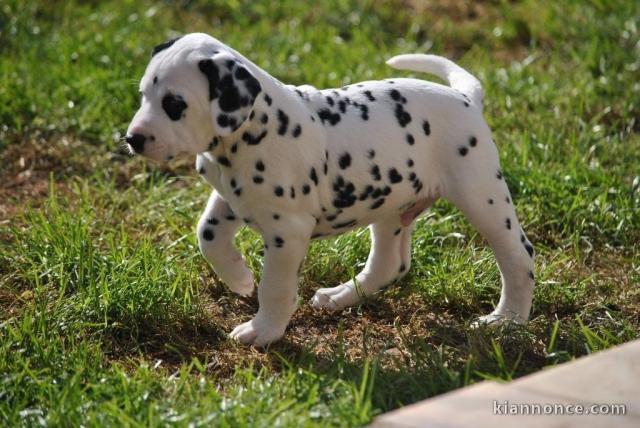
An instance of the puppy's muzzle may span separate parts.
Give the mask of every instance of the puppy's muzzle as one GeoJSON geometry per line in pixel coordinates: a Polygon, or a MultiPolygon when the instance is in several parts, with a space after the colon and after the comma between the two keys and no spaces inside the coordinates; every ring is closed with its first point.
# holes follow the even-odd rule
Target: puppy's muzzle
{"type": "Polygon", "coordinates": [[[143,152],[145,143],[147,141],[147,137],[142,134],[130,134],[125,137],[125,140],[130,146],[135,153],[139,154],[143,152]]]}

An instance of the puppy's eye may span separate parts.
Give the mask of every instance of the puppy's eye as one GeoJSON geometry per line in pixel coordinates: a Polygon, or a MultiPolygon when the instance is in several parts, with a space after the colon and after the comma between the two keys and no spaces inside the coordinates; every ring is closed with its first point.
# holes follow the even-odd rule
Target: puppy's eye
{"type": "Polygon", "coordinates": [[[179,120],[182,116],[184,111],[188,106],[181,96],[177,95],[170,94],[166,94],[162,100],[162,106],[164,110],[171,120],[175,121],[179,120]]]}

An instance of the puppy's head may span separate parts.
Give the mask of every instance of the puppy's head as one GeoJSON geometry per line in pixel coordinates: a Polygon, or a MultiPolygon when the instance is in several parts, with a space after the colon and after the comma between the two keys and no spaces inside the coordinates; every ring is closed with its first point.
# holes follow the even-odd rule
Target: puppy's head
{"type": "Polygon", "coordinates": [[[141,105],[130,124],[125,138],[131,152],[140,154],[158,161],[167,160],[180,153],[199,153],[205,151],[214,137],[230,135],[238,130],[248,118],[256,98],[261,91],[260,84],[250,69],[232,50],[208,35],[196,33],[168,41],[154,48],[151,60],[140,83],[141,105]]]}

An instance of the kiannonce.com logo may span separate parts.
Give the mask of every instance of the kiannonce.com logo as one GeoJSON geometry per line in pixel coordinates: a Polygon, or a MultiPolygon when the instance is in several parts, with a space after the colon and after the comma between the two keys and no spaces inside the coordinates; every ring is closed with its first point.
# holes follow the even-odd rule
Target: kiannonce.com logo
{"type": "Polygon", "coordinates": [[[584,404],[540,403],[513,403],[506,400],[503,401],[493,400],[493,414],[496,415],[626,415],[626,404],[584,404]]]}

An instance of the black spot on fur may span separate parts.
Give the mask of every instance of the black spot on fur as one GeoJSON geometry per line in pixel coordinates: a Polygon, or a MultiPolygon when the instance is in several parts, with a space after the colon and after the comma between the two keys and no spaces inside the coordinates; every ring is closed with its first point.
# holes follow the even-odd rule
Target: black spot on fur
{"type": "Polygon", "coordinates": [[[497,179],[501,180],[503,177],[502,171],[500,170],[498,170],[496,175],[497,179]]]}
{"type": "Polygon", "coordinates": [[[507,197],[505,197],[505,202],[508,204],[510,204],[510,199],[507,195],[507,197]]]}
{"type": "Polygon", "coordinates": [[[327,121],[333,126],[340,122],[341,117],[340,114],[331,112],[331,110],[325,108],[318,111],[318,116],[320,117],[321,121],[323,124],[327,121]]]}
{"type": "Polygon", "coordinates": [[[466,147],[460,147],[458,150],[460,155],[462,156],[466,156],[468,152],[468,148],[466,147]]]}
{"type": "Polygon", "coordinates": [[[221,156],[217,158],[218,163],[226,167],[231,167],[231,163],[228,158],[225,157],[225,156],[221,156]]]}
{"type": "Polygon", "coordinates": [[[494,205],[494,201],[491,197],[489,200],[488,198],[488,203],[492,205],[493,203],[494,205]]]}
{"type": "Polygon", "coordinates": [[[369,111],[369,107],[363,104],[359,104],[357,105],[361,112],[361,118],[366,121],[367,120],[369,119],[368,113],[369,111]]]}
{"type": "Polygon", "coordinates": [[[366,189],[360,194],[359,199],[360,200],[362,201],[368,198],[370,194],[374,191],[374,189],[372,185],[368,185],[364,188],[366,189]]]}
{"type": "Polygon", "coordinates": [[[154,85],[157,84],[158,80],[158,78],[159,77],[155,76],[153,78],[153,83],[154,85]]]}
{"type": "Polygon", "coordinates": [[[293,130],[292,132],[292,136],[295,138],[298,138],[300,135],[302,131],[301,125],[299,124],[297,124],[293,130]]]}
{"type": "Polygon", "coordinates": [[[310,171],[309,178],[313,181],[315,185],[318,185],[318,179],[316,171],[314,167],[312,167],[310,171]]]}
{"type": "Polygon", "coordinates": [[[423,120],[423,124],[422,124],[425,135],[429,136],[431,132],[430,125],[430,124],[427,120],[423,120]]]}
{"type": "Polygon", "coordinates": [[[295,199],[295,188],[292,186],[291,185],[290,192],[290,197],[293,199],[295,199]]]}
{"type": "Polygon", "coordinates": [[[415,140],[412,134],[407,134],[406,139],[407,143],[410,145],[414,145],[415,141],[415,140]]]}
{"type": "Polygon", "coordinates": [[[215,225],[219,224],[219,220],[217,218],[213,217],[211,217],[206,220],[208,224],[215,225]]]}
{"type": "Polygon", "coordinates": [[[475,147],[477,144],[477,138],[475,136],[471,136],[469,140],[469,143],[471,147],[475,147]]]}
{"type": "Polygon", "coordinates": [[[534,249],[532,245],[529,243],[525,243],[524,245],[526,250],[531,258],[534,254],[534,249]]]}
{"type": "Polygon", "coordinates": [[[199,61],[198,65],[200,70],[207,78],[209,85],[209,99],[212,100],[216,99],[218,97],[219,93],[217,88],[220,80],[219,74],[219,70],[217,66],[212,59],[205,59],[200,61],[199,61]]]}
{"type": "Polygon", "coordinates": [[[266,136],[268,131],[265,128],[258,136],[254,136],[250,133],[248,132],[244,132],[242,136],[242,139],[249,145],[258,145],[266,136]]]}
{"type": "Polygon", "coordinates": [[[381,179],[380,169],[379,169],[378,165],[373,165],[370,170],[370,173],[375,181],[380,181],[381,179]]]}
{"type": "Polygon", "coordinates": [[[274,240],[276,248],[282,248],[285,242],[284,239],[278,236],[276,236],[274,240]]]}
{"type": "Polygon", "coordinates": [[[333,201],[334,207],[339,208],[345,208],[351,206],[356,202],[357,198],[354,194],[355,190],[355,187],[353,183],[345,181],[342,176],[337,176],[333,184],[333,189],[335,193],[335,197],[333,201]]]}
{"type": "Polygon", "coordinates": [[[405,271],[406,269],[406,265],[403,263],[402,263],[399,269],[400,274],[401,273],[405,271]]]}
{"type": "Polygon", "coordinates": [[[530,269],[528,272],[528,275],[531,280],[535,280],[535,278],[534,274],[530,269]]]}
{"type": "Polygon", "coordinates": [[[396,103],[395,115],[398,122],[401,127],[405,127],[408,123],[410,123],[412,119],[410,114],[406,111],[404,110],[403,105],[398,103],[397,105],[396,103]]]}
{"type": "Polygon", "coordinates": [[[392,89],[389,93],[391,98],[395,101],[400,101],[401,95],[399,91],[395,89],[392,89]]]}
{"type": "Polygon", "coordinates": [[[235,214],[231,213],[227,215],[226,214],[225,218],[230,221],[232,221],[236,220],[235,214]]]}
{"type": "Polygon", "coordinates": [[[240,195],[241,197],[242,189],[240,188],[238,188],[234,190],[234,194],[239,197],[240,195]]]}
{"type": "Polygon", "coordinates": [[[263,177],[259,175],[255,175],[254,177],[253,175],[253,182],[256,184],[260,184],[264,182],[264,178],[263,177]]]}
{"type": "Polygon", "coordinates": [[[278,109],[277,112],[277,118],[279,123],[278,132],[279,135],[285,135],[286,132],[288,127],[289,122],[289,118],[287,114],[282,111],[283,110],[278,109]]]}
{"type": "Polygon", "coordinates": [[[369,159],[373,159],[374,158],[376,153],[374,149],[369,149],[367,152],[367,156],[369,159]]]}
{"type": "Polygon", "coordinates": [[[234,143],[231,147],[231,153],[236,153],[238,148],[238,143],[234,143]]]}
{"type": "Polygon", "coordinates": [[[344,170],[344,169],[348,168],[351,164],[351,157],[349,153],[345,151],[339,158],[339,167],[344,170]]]}
{"type": "Polygon", "coordinates": [[[251,76],[249,78],[245,80],[245,86],[247,90],[248,90],[252,97],[252,103],[255,98],[261,92],[262,88],[259,82],[255,77],[251,76]]]}
{"type": "Polygon", "coordinates": [[[329,215],[325,216],[325,219],[330,222],[335,220],[337,218],[337,214],[331,214],[333,215],[329,215]]]}
{"type": "Polygon", "coordinates": [[[264,95],[264,99],[267,104],[267,105],[271,106],[272,102],[272,99],[269,95],[265,93],[264,95]]]}
{"type": "Polygon", "coordinates": [[[208,151],[212,151],[219,143],[219,141],[217,137],[214,137],[211,142],[210,142],[208,147],[208,151]]]}
{"type": "Polygon", "coordinates": [[[233,112],[237,110],[241,107],[241,100],[237,86],[235,84],[233,79],[230,74],[222,78],[218,86],[221,93],[218,102],[220,109],[225,112],[233,112]]]}
{"type": "Polygon", "coordinates": [[[262,124],[266,124],[267,123],[269,118],[267,114],[265,113],[263,113],[260,119],[260,121],[262,124]]]}
{"type": "Polygon", "coordinates": [[[396,236],[400,234],[401,230],[401,228],[399,228],[395,230],[394,235],[396,236]]]}
{"type": "Polygon", "coordinates": [[[402,177],[395,168],[390,168],[388,172],[388,175],[390,182],[394,184],[402,181],[402,177]]]}
{"type": "Polygon", "coordinates": [[[276,213],[274,214],[272,215],[274,216],[272,216],[274,220],[278,220],[280,219],[280,215],[276,213]]]}
{"type": "Polygon", "coordinates": [[[153,48],[151,56],[152,57],[164,50],[167,49],[172,46],[175,42],[179,40],[182,36],[181,36],[174,38],[158,45],[153,48]]]}
{"type": "Polygon", "coordinates": [[[506,218],[505,222],[506,228],[510,230],[511,228],[511,220],[510,218],[506,218]]]}
{"type": "Polygon", "coordinates": [[[367,90],[363,92],[364,93],[368,100],[373,102],[374,101],[376,100],[374,96],[372,95],[371,91],[367,90]]]}
{"type": "Polygon", "coordinates": [[[202,238],[208,241],[212,241],[213,240],[215,236],[213,230],[207,228],[203,230],[202,234],[202,238]]]}
{"type": "Polygon", "coordinates": [[[280,186],[279,185],[274,188],[274,192],[276,196],[281,197],[284,195],[284,189],[280,186]]]}
{"type": "Polygon", "coordinates": [[[265,166],[261,159],[255,162],[255,167],[257,170],[262,172],[265,171],[265,166]]]}
{"type": "Polygon", "coordinates": [[[229,118],[227,115],[221,114],[217,116],[217,122],[221,127],[225,127],[229,126],[229,118]]]}
{"type": "Polygon", "coordinates": [[[338,103],[338,107],[340,112],[343,114],[346,112],[346,102],[342,100],[341,99],[338,103]]]}
{"type": "Polygon", "coordinates": [[[354,220],[345,221],[345,222],[338,223],[332,226],[333,229],[338,229],[355,226],[357,224],[357,220],[354,219],[354,220]]]}
{"type": "Polygon", "coordinates": [[[248,79],[252,76],[251,75],[247,70],[247,69],[241,66],[240,66],[235,69],[234,76],[236,79],[243,80],[248,79]]]}
{"type": "Polygon", "coordinates": [[[304,193],[305,195],[309,194],[310,190],[310,186],[308,184],[304,184],[302,188],[303,195],[304,193]]]}
{"type": "Polygon", "coordinates": [[[184,110],[188,107],[186,102],[179,95],[167,94],[162,98],[162,107],[165,112],[169,118],[173,121],[177,121],[182,117],[184,110]]]}
{"type": "Polygon", "coordinates": [[[385,198],[381,198],[377,200],[370,206],[371,211],[372,210],[379,208],[385,201],[385,198]]]}
{"type": "Polygon", "coordinates": [[[334,102],[333,98],[332,98],[328,96],[326,96],[326,101],[329,105],[330,106],[334,106],[335,102],[334,102]]]}
{"type": "Polygon", "coordinates": [[[410,168],[414,166],[414,162],[410,157],[407,161],[407,166],[410,168]]]}
{"type": "Polygon", "coordinates": [[[205,168],[201,166],[198,170],[198,172],[200,175],[204,175],[206,173],[205,168]]]}

